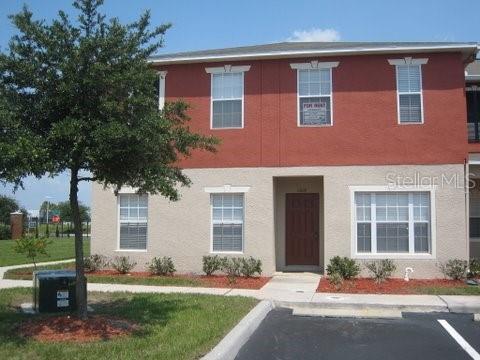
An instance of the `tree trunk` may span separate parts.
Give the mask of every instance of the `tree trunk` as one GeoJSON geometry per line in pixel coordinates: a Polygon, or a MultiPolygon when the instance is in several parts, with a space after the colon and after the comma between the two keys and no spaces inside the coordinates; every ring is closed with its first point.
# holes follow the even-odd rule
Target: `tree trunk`
{"type": "Polygon", "coordinates": [[[83,237],[82,232],[82,228],[78,200],[78,169],[71,169],[70,190],[70,194],[69,199],[72,212],[72,218],[74,226],[75,242],[75,253],[76,275],[76,299],[78,310],[78,316],[82,319],[87,319],[87,302],[86,279],[84,271],[83,237]]]}

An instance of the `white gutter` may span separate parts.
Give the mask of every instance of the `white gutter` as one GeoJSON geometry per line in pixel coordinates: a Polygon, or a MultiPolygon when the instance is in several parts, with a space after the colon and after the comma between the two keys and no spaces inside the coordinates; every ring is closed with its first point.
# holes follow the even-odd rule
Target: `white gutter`
{"type": "Polygon", "coordinates": [[[197,56],[183,56],[159,59],[149,59],[148,62],[155,64],[190,63],[197,62],[206,62],[242,60],[273,58],[310,57],[312,56],[347,55],[367,54],[378,53],[411,53],[434,52],[471,51],[474,55],[480,48],[477,44],[459,44],[455,45],[447,45],[420,47],[395,47],[373,48],[341,49],[333,50],[329,49],[321,50],[278,51],[246,54],[213,55],[197,56]]]}

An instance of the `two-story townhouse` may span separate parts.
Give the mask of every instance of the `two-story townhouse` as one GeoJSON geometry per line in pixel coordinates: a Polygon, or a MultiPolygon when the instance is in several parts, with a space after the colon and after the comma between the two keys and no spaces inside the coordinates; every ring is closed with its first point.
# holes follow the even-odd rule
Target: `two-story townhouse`
{"type": "Polygon", "coordinates": [[[152,58],[151,63],[159,72],[159,108],[167,101],[182,99],[190,104],[190,127],[195,131],[221,138],[222,142],[216,154],[198,151],[180,164],[193,182],[192,186],[181,190],[181,200],[173,203],[159,196],[139,195],[132,189],[122,189],[118,196],[97,184],[93,186],[92,217],[92,252],[110,256],[125,255],[135,259],[140,267],[155,256],[171,256],[179,272],[201,272],[202,255],[215,254],[253,256],[262,260],[264,272],[269,275],[276,271],[323,271],[331,257],[339,255],[362,260],[391,258],[397,263],[397,276],[402,276],[406,267],[414,267],[414,277],[424,278],[441,276],[437,264],[452,258],[466,259],[480,248],[469,245],[469,217],[468,172],[480,150],[479,144],[468,144],[465,69],[475,59],[478,49],[475,43],[310,43],[285,43],[163,55],[152,58]]]}

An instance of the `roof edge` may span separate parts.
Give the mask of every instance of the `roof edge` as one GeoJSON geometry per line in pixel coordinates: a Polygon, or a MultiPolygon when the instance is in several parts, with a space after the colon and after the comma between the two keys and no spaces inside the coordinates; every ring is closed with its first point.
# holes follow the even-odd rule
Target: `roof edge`
{"type": "Polygon", "coordinates": [[[233,61],[282,58],[307,57],[314,56],[355,55],[363,55],[379,53],[380,54],[415,53],[438,52],[452,52],[459,51],[465,54],[465,60],[472,56],[474,60],[476,53],[480,51],[480,45],[476,44],[461,44],[417,47],[413,46],[399,47],[369,48],[369,47],[354,49],[320,50],[284,51],[262,52],[247,54],[194,56],[181,56],[163,59],[150,58],[147,62],[157,65],[161,65],[185,63],[212,62],[233,61]]]}

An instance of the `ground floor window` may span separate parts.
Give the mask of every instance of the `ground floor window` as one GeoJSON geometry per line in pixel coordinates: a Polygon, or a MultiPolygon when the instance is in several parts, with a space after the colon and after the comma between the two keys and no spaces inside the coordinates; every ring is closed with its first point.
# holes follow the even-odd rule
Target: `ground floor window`
{"type": "Polygon", "coordinates": [[[431,253],[431,211],[430,192],[355,192],[355,215],[356,249],[357,254],[377,254],[404,253],[408,254],[431,253]]]}
{"type": "Polygon", "coordinates": [[[244,193],[221,193],[219,194],[211,194],[212,224],[212,252],[243,252],[244,211],[244,193]]]}
{"type": "Polygon", "coordinates": [[[147,195],[129,194],[120,194],[118,202],[119,204],[119,249],[124,250],[146,250],[147,241],[148,205],[148,199],[147,195]]]}

